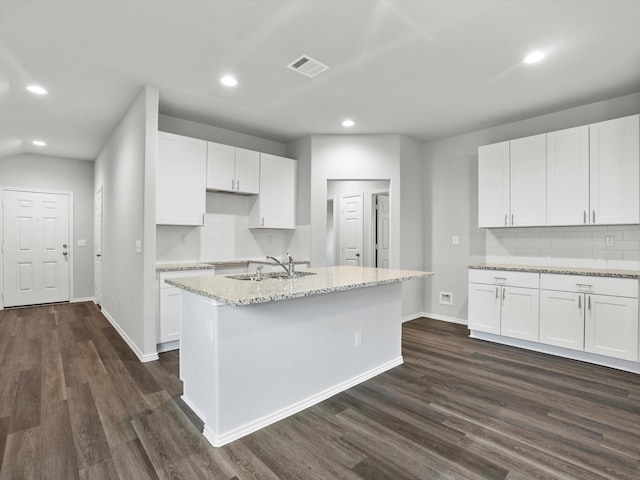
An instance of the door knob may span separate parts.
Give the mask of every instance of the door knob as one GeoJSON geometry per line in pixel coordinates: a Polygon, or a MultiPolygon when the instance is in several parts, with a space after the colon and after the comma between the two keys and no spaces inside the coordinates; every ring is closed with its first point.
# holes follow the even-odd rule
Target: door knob
{"type": "Polygon", "coordinates": [[[358,257],[360,256],[360,253],[356,253],[355,256],[358,257]]]}
{"type": "Polygon", "coordinates": [[[63,253],[64,256],[67,256],[68,254],[67,250],[66,252],[65,250],[63,253]]]}

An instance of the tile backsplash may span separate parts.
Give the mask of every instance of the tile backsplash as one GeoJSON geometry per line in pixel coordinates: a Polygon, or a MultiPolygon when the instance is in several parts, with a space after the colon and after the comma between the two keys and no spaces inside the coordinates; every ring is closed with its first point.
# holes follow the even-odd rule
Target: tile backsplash
{"type": "Polygon", "coordinates": [[[249,229],[248,215],[250,197],[233,194],[207,192],[206,205],[205,225],[201,227],[156,226],[156,262],[204,261],[221,261],[241,259],[258,259],[269,255],[280,257],[289,252],[294,259],[308,260],[310,256],[310,230],[309,225],[298,226],[295,230],[259,229],[249,229]]]}
{"type": "Polygon", "coordinates": [[[613,226],[595,226],[520,228],[486,229],[486,263],[528,264],[621,269],[640,269],[640,226],[635,225],[613,226]],[[613,237],[613,246],[606,246],[606,237],[613,237]]]}

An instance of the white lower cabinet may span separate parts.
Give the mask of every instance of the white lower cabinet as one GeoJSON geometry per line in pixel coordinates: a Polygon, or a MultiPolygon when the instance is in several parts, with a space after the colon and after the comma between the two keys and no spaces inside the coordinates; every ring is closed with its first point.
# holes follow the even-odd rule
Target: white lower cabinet
{"type": "MultiPolygon", "coordinates": [[[[595,354],[611,358],[635,362],[639,361],[639,341],[638,280],[634,279],[562,274],[540,274],[491,270],[473,270],[469,271],[469,329],[472,331],[525,340],[541,344],[582,352],[580,359],[601,363],[597,356],[586,357],[585,354],[595,354]],[[539,275],[539,286],[529,277],[524,275],[539,275]]],[[[550,353],[563,355],[562,350],[544,349],[550,353]]],[[[611,365],[611,360],[602,364],[611,365]]],[[[523,344],[513,344],[530,348],[523,344]]]]}

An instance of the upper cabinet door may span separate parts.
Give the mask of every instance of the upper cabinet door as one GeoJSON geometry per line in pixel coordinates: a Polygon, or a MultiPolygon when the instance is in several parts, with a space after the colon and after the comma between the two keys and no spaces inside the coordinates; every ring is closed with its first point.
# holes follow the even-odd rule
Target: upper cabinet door
{"type": "Polygon", "coordinates": [[[260,194],[253,198],[249,214],[249,228],[295,229],[296,177],[296,160],[260,153],[260,194]]]}
{"type": "Polygon", "coordinates": [[[207,142],[207,160],[206,189],[226,191],[235,191],[235,147],[211,142],[207,142]]]}
{"type": "Polygon", "coordinates": [[[479,227],[503,227],[510,224],[509,185],[509,142],[503,142],[479,147],[478,152],[478,221],[479,227]]]}
{"type": "Polygon", "coordinates": [[[582,225],[590,223],[589,212],[589,126],[584,126],[552,132],[546,135],[547,147],[547,225],[582,225]]]}
{"type": "Polygon", "coordinates": [[[253,194],[258,194],[260,190],[260,153],[242,148],[235,148],[235,171],[236,191],[240,193],[253,194]]]}
{"type": "Polygon", "coordinates": [[[156,223],[164,225],[185,225],[200,226],[204,224],[204,219],[206,196],[205,186],[207,151],[207,145],[205,141],[159,131],[158,140],[158,155],[156,177],[156,223]]]}
{"type": "Polygon", "coordinates": [[[533,136],[510,141],[510,199],[511,212],[510,225],[515,226],[542,226],[546,224],[546,134],[533,136]]]}
{"type": "Polygon", "coordinates": [[[591,223],[600,224],[636,224],[640,222],[640,133],[639,114],[590,125],[590,191],[591,223]]]}

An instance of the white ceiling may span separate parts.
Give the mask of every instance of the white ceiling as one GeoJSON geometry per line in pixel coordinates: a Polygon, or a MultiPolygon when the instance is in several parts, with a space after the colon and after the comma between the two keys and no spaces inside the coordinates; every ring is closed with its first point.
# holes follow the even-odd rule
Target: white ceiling
{"type": "Polygon", "coordinates": [[[609,0],[603,1],[409,1],[301,1],[50,1],[0,0],[0,157],[28,151],[73,158],[93,159],[143,84],[159,87],[161,113],[284,142],[309,134],[362,133],[403,133],[423,142],[640,91],[640,1],[609,0]],[[285,66],[304,53],[332,67],[311,80],[285,66]],[[527,66],[520,61],[531,49],[542,49],[549,55],[543,63],[527,66]],[[223,88],[217,80],[226,72],[234,73],[241,83],[234,89],[223,88]],[[23,88],[29,83],[39,83],[51,91],[46,97],[35,97],[23,88]],[[346,116],[355,119],[356,126],[347,131],[339,124],[346,116]],[[30,143],[36,137],[49,143],[41,149],[30,143]]]}

